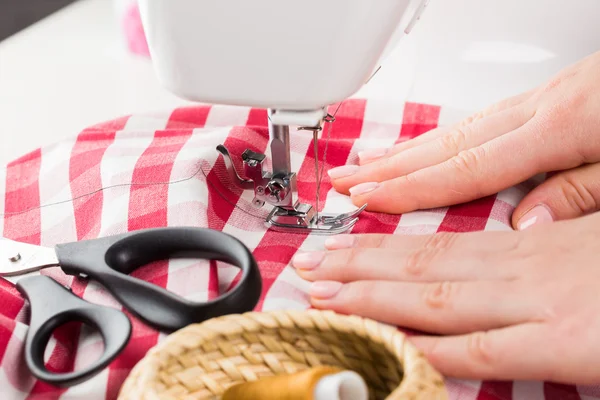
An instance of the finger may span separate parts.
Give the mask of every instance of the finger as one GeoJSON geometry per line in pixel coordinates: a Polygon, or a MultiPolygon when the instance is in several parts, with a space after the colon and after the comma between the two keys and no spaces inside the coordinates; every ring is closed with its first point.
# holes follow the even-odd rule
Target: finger
{"type": "Polygon", "coordinates": [[[455,124],[436,128],[422,134],[412,139],[399,143],[388,149],[370,149],[358,153],[360,165],[371,163],[377,159],[390,157],[398,153],[444,136],[453,130],[460,129],[478,121],[484,118],[514,107],[523,103],[530,99],[535,91],[535,88],[518,95],[510,97],[468,117],[455,124]]]}
{"type": "Polygon", "coordinates": [[[535,225],[550,223],[554,221],[572,219],[598,211],[600,206],[600,164],[590,164],[556,174],[540,185],[523,198],[513,213],[512,220],[515,229],[523,230],[535,225]]]}
{"type": "MultiPolygon", "coordinates": [[[[518,247],[518,234],[511,240],[504,236],[507,240],[486,246],[485,243],[493,243],[492,236],[482,235],[473,235],[471,243],[465,241],[462,234],[438,234],[411,248],[404,247],[392,248],[366,248],[354,247],[325,252],[300,253],[292,260],[292,264],[297,270],[299,275],[306,280],[313,281],[325,280],[345,283],[364,280],[384,280],[414,282],[467,281],[492,279],[499,280],[507,280],[516,279],[523,269],[520,263],[520,255],[511,252],[518,247]],[[482,244],[478,248],[477,243],[482,244]]],[[[393,234],[387,236],[393,239],[393,234]]]]}
{"type": "Polygon", "coordinates": [[[301,254],[296,257],[293,264],[302,278],[309,281],[330,280],[345,283],[364,280],[381,280],[411,282],[461,281],[516,279],[519,274],[519,270],[510,267],[510,256],[498,257],[498,253],[486,255],[481,254],[452,255],[433,250],[413,251],[401,251],[374,249],[355,249],[305,254],[301,254]]]}
{"type": "Polygon", "coordinates": [[[335,178],[337,170],[330,170],[333,185],[338,192],[347,193],[350,188],[364,182],[381,182],[405,175],[444,162],[463,151],[483,144],[501,135],[519,128],[529,121],[534,114],[534,109],[525,107],[513,107],[465,126],[453,129],[440,137],[392,156],[364,165],[350,175],[344,174],[339,178],[335,178]]]}
{"type": "Polygon", "coordinates": [[[442,282],[428,283],[397,282],[387,281],[358,281],[345,284],[333,281],[319,281],[312,284],[310,292],[312,305],[316,308],[330,310],[344,314],[351,314],[378,320],[382,322],[426,332],[446,334],[458,334],[481,330],[486,330],[526,322],[540,315],[539,310],[544,308],[540,306],[533,290],[525,290],[524,283],[517,281],[442,282]]]}
{"type": "Polygon", "coordinates": [[[390,249],[401,251],[432,248],[457,251],[461,253],[482,251],[483,252],[505,252],[514,250],[524,240],[523,236],[512,231],[489,231],[485,232],[440,232],[429,235],[376,234],[342,234],[330,237],[325,240],[325,248],[329,250],[336,250],[352,248],[367,248],[390,249]]]}
{"type": "Polygon", "coordinates": [[[426,357],[441,374],[448,377],[462,379],[489,380],[502,380],[549,381],[583,385],[597,384],[600,375],[596,368],[582,368],[582,366],[594,365],[597,358],[595,352],[584,346],[574,346],[572,340],[561,331],[546,323],[531,322],[486,332],[475,332],[460,336],[442,337],[415,336],[408,338],[426,357]]]}
{"type": "Polygon", "coordinates": [[[422,351],[430,363],[444,376],[460,379],[491,380],[552,380],[556,378],[569,378],[582,379],[578,377],[558,374],[564,370],[558,367],[565,361],[557,350],[557,343],[551,341],[551,330],[547,324],[534,322],[483,332],[475,332],[458,336],[442,337],[415,336],[408,338],[418,349],[422,351]]]}
{"type": "Polygon", "coordinates": [[[401,137],[392,147],[384,148],[376,148],[366,149],[358,152],[358,160],[359,165],[366,165],[379,160],[385,159],[407,150],[436,139],[445,135],[453,129],[460,127],[464,123],[460,123],[448,126],[439,126],[417,136],[409,139],[401,137]]]}
{"type": "Polygon", "coordinates": [[[380,183],[368,182],[357,185],[349,190],[354,204],[358,206],[368,204],[368,210],[391,213],[404,213],[416,210],[447,206],[467,202],[496,193],[525,180],[539,173],[552,170],[573,168],[581,163],[579,157],[571,152],[565,152],[560,138],[547,138],[543,152],[530,151],[539,145],[538,141],[540,128],[534,118],[519,129],[496,138],[480,146],[463,151],[456,156],[440,164],[423,169],[410,174],[380,183]]]}

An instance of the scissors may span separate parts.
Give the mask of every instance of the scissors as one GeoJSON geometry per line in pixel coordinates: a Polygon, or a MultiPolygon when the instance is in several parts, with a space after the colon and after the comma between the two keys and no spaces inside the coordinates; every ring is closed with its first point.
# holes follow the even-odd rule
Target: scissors
{"type": "Polygon", "coordinates": [[[122,311],[113,308],[90,303],[78,297],[68,288],[47,276],[32,273],[48,267],[60,267],[67,275],[80,275],[96,281],[109,291],[129,312],[159,331],[169,332],[222,315],[252,311],[260,299],[262,281],[256,261],[249,249],[233,236],[211,229],[191,227],[172,227],[141,230],[118,235],[57,245],[52,249],[0,238],[0,277],[21,276],[16,283],[17,289],[30,305],[30,325],[25,342],[25,360],[30,371],[38,379],[57,386],[72,386],[89,379],[101,371],[124,349],[131,335],[131,321],[122,311]],[[216,299],[202,303],[191,302],[160,287],[129,275],[133,271],[151,262],[182,257],[222,261],[242,269],[242,276],[238,286],[216,299]],[[95,363],[80,371],[61,374],[52,373],[45,368],[44,352],[54,329],[66,323],[76,321],[86,323],[98,331],[104,342],[104,353],[95,363]]]}

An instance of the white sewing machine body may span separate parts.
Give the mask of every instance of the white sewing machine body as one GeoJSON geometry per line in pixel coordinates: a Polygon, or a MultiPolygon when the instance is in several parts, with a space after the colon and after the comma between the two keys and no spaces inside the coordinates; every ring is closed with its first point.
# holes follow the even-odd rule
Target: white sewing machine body
{"type": "Polygon", "coordinates": [[[426,0],[308,0],[298,1],[262,0],[140,0],[140,9],[155,70],[161,83],[176,95],[192,101],[296,111],[314,111],[348,98],[362,87],[377,69],[380,61],[397,43],[406,29],[412,26],[424,8],[426,0]]]}

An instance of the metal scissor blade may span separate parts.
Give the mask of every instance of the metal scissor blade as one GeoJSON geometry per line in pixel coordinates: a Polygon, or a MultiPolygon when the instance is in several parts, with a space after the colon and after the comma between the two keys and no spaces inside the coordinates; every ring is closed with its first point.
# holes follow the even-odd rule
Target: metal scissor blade
{"type": "Polygon", "coordinates": [[[59,265],[55,250],[51,248],[33,245],[25,243],[13,241],[5,238],[0,238],[0,276],[6,277],[22,275],[45,268],[59,265]]]}

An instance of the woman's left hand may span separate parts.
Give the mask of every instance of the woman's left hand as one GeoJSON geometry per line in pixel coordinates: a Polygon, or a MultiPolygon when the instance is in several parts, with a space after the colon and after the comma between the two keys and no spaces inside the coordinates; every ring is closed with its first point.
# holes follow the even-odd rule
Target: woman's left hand
{"type": "Polygon", "coordinates": [[[526,196],[516,208],[512,218],[513,228],[524,229],[534,224],[574,218],[600,209],[600,65],[600,51],[564,69],[548,82],[532,90],[504,100],[451,127],[440,127],[389,149],[378,149],[359,153],[360,165],[345,165],[328,171],[334,187],[338,192],[350,195],[354,204],[360,206],[368,204],[367,210],[396,214],[463,203],[496,193],[542,173],[557,173],[526,196]]]}
{"type": "Polygon", "coordinates": [[[311,291],[312,304],[317,308],[361,316],[431,334],[443,334],[447,336],[416,335],[410,339],[440,372],[448,377],[494,380],[542,380],[576,384],[599,384],[600,380],[600,271],[598,265],[598,252],[600,240],[600,213],[547,226],[535,226],[527,231],[456,233],[441,233],[429,236],[371,235],[346,235],[329,238],[326,245],[328,251],[297,255],[293,262],[301,277],[314,282],[311,291]]]}

